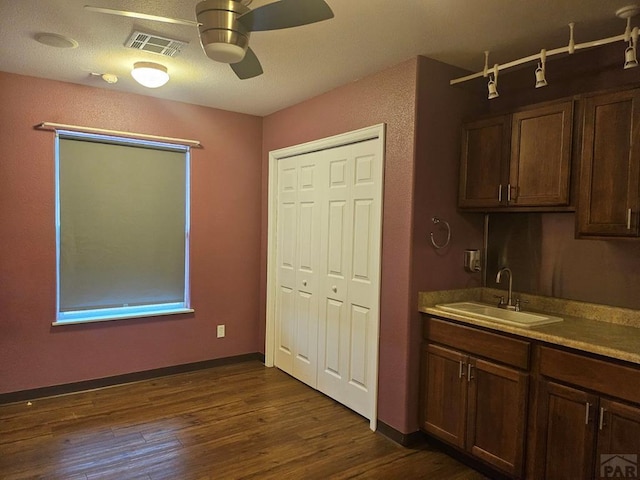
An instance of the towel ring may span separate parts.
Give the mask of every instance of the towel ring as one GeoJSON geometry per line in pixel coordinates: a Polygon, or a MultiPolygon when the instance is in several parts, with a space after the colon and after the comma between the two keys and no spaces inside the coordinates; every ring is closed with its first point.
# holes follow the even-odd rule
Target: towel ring
{"type": "Polygon", "coordinates": [[[445,225],[447,233],[446,240],[443,244],[439,244],[435,241],[433,232],[430,233],[430,239],[433,246],[437,249],[441,249],[446,247],[449,245],[451,238],[451,230],[450,226],[448,222],[437,217],[432,217],[432,222],[437,225],[441,223],[445,225]]]}

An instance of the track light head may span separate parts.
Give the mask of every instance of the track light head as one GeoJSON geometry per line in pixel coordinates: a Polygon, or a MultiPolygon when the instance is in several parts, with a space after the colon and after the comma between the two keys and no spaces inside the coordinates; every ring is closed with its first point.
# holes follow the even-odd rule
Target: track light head
{"type": "Polygon", "coordinates": [[[548,85],[547,81],[545,77],[545,70],[544,65],[538,63],[538,66],[535,71],[535,80],[536,78],[535,88],[540,88],[548,85]]]}
{"type": "Polygon", "coordinates": [[[492,99],[496,98],[500,95],[499,94],[497,90],[497,82],[498,81],[491,77],[490,76],[490,80],[488,82],[488,99],[492,99]]]}
{"type": "Polygon", "coordinates": [[[628,69],[633,68],[638,66],[638,62],[636,54],[636,47],[633,41],[630,41],[628,46],[625,51],[625,58],[624,69],[628,69]]]}

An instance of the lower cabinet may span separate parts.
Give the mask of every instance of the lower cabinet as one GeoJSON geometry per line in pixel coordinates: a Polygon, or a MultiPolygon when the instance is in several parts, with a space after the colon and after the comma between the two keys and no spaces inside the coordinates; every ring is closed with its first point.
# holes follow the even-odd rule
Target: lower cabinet
{"type": "MultiPolygon", "coordinates": [[[[597,442],[597,465],[601,472],[610,473],[612,466],[607,467],[603,455],[609,458],[619,455],[637,455],[640,460],[640,408],[618,402],[601,397],[599,405],[598,435],[597,442]]],[[[636,472],[636,476],[640,476],[640,472],[636,472]]],[[[608,476],[601,473],[600,476],[608,476]]]]}
{"type": "MultiPolygon", "coordinates": [[[[478,356],[476,352],[460,350],[433,343],[427,343],[423,348],[423,380],[422,384],[423,406],[421,417],[423,430],[444,441],[463,450],[490,465],[516,478],[522,477],[527,413],[528,373],[478,356]]],[[[455,337],[450,337],[449,344],[460,340],[466,344],[465,336],[470,333],[462,326],[453,326],[457,331],[455,337]]],[[[432,327],[439,328],[438,320],[432,320],[432,327]]],[[[501,345],[496,345],[497,352],[501,345]]]]}
{"type": "Polygon", "coordinates": [[[424,406],[422,414],[422,425],[424,430],[453,445],[461,448],[465,447],[467,400],[467,383],[464,363],[467,357],[459,352],[430,344],[423,348],[423,359],[424,375],[423,384],[424,406]]]}
{"type": "Polygon", "coordinates": [[[433,317],[424,317],[421,363],[421,386],[420,419],[422,430],[512,478],[578,480],[609,478],[640,478],[640,367],[543,343],[433,317]]]}
{"type": "Polygon", "coordinates": [[[597,397],[585,392],[550,382],[542,382],[541,389],[541,407],[539,411],[543,416],[543,431],[546,431],[546,448],[543,465],[544,471],[543,477],[547,480],[558,479],[587,479],[592,478],[595,434],[595,430],[591,424],[592,413],[590,410],[597,404],[597,397]]]}
{"type": "Polygon", "coordinates": [[[638,478],[638,459],[640,455],[640,407],[624,401],[638,402],[640,372],[636,369],[553,349],[541,347],[541,373],[544,377],[538,381],[538,423],[540,430],[541,444],[538,466],[536,475],[547,480],[577,478],[591,479],[604,478],[638,478]],[[615,399],[610,396],[619,396],[625,400],[615,399]],[[560,382],[572,383],[571,387],[560,382]]]}
{"type": "Polygon", "coordinates": [[[542,417],[543,429],[546,434],[546,449],[544,459],[544,476],[545,480],[576,478],[584,479],[597,478],[637,478],[637,460],[640,453],[640,409],[623,403],[549,381],[543,381],[541,387],[542,397],[540,413],[542,417]]]}
{"type": "Polygon", "coordinates": [[[469,363],[468,417],[466,441],[466,447],[473,455],[498,468],[517,477],[521,474],[523,465],[528,384],[528,374],[520,372],[514,369],[483,360],[470,358],[469,363]]]}

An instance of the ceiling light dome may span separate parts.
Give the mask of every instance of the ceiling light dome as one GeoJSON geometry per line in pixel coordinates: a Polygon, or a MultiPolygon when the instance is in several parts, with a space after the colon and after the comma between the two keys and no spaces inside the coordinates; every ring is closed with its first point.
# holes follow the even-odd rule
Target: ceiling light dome
{"type": "Polygon", "coordinates": [[[148,88],[157,88],[162,86],[168,82],[169,76],[167,72],[167,68],[159,64],[151,62],[136,62],[131,73],[132,77],[140,84],[148,88]]]}

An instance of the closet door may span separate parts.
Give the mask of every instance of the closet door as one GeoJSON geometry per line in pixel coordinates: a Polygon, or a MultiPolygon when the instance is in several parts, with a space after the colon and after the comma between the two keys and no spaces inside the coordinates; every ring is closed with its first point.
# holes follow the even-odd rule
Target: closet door
{"type": "Polygon", "coordinates": [[[377,154],[377,141],[373,140],[324,151],[324,163],[328,166],[327,190],[323,198],[321,266],[322,286],[321,295],[318,358],[318,389],[364,416],[370,419],[375,406],[375,386],[377,375],[377,352],[380,256],[382,159],[377,154]]]}
{"type": "Polygon", "coordinates": [[[275,366],[324,393],[369,419],[375,430],[378,350],[383,150],[379,136],[375,139],[279,158],[277,162],[277,196],[275,200],[275,253],[274,312],[275,366]]]}
{"type": "Polygon", "coordinates": [[[279,320],[276,331],[276,365],[284,371],[315,388],[317,383],[318,310],[319,274],[318,276],[320,241],[321,236],[320,227],[321,169],[318,164],[318,153],[313,153],[302,156],[278,161],[278,184],[277,263],[278,267],[277,278],[278,292],[276,304],[276,315],[279,320]]]}

